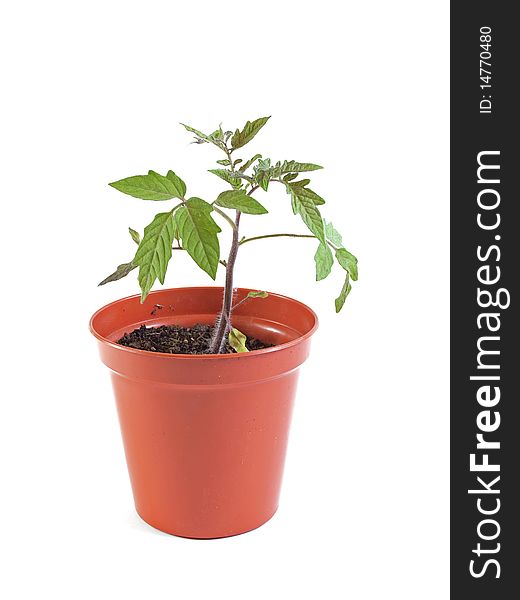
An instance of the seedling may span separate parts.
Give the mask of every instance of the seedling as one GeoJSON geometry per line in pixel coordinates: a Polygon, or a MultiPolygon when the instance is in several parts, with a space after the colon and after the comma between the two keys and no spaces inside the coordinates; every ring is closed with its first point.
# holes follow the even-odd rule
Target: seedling
{"type": "MultiPolygon", "coordinates": [[[[232,326],[233,301],[233,280],[235,264],[240,247],[245,243],[279,237],[304,238],[316,239],[318,246],[314,257],[317,281],[324,279],[330,274],[335,259],[345,273],[343,286],[335,302],[336,313],[341,310],[351,289],[351,280],[356,281],[358,277],[357,258],[343,247],[342,237],[333,225],[322,218],[319,208],[326,201],[309,187],[310,180],[300,174],[321,169],[317,164],[284,160],[275,163],[257,154],[245,161],[234,154],[251,141],[268,121],[269,117],[262,117],[246,124],[242,130],[224,131],[221,126],[209,135],[184,124],[186,131],[193,133],[197,144],[211,144],[224,153],[224,157],[216,161],[219,167],[208,171],[228,184],[230,189],[221,192],[212,203],[197,197],[187,197],[185,182],[171,170],[165,176],[150,170],[147,175],[132,176],[109,184],[115,189],[139,199],[159,202],[177,200],[176,204],[166,212],[158,213],[145,229],[142,239],[137,231],[129,228],[130,237],[139,246],[132,260],[122,264],[98,285],[118,280],[138,268],[138,280],[141,291],[141,303],[145,300],[157,279],[164,285],[167,268],[174,251],[186,251],[200,268],[215,281],[219,265],[225,267],[225,280],[222,308],[216,323],[208,352],[221,353],[227,339],[236,352],[246,352],[245,336],[232,326]],[[273,233],[252,237],[239,237],[242,215],[255,217],[268,213],[267,209],[252,195],[260,189],[267,193],[270,183],[283,184],[290,198],[293,213],[301,218],[310,233],[273,233]],[[232,237],[231,248],[227,259],[223,260],[220,254],[219,235],[222,231],[217,219],[230,228],[232,237]]],[[[241,303],[250,298],[262,298],[267,296],[266,291],[250,292],[241,303]]]]}

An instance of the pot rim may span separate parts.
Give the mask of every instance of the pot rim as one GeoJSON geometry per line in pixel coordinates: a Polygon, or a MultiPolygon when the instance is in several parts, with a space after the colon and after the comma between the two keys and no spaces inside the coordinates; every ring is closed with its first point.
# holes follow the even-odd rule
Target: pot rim
{"type": "MultiPolygon", "coordinates": [[[[215,360],[244,359],[248,357],[268,354],[290,348],[299,344],[313,335],[317,329],[319,324],[317,315],[310,307],[303,303],[288,296],[272,292],[266,292],[271,296],[280,298],[297,304],[303,307],[310,313],[314,320],[314,324],[308,332],[288,342],[267,348],[251,351],[247,353],[217,354],[181,354],[154,352],[132,348],[118,344],[99,334],[95,329],[93,323],[97,316],[103,311],[109,307],[135,298],[139,298],[141,294],[135,294],[118,299],[103,306],[96,311],[89,320],[89,330],[99,342],[120,351],[136,355],[151,355],[159,357],[165,357],[173,359],[194,360],[215,360]]],[[[149,293],[147,297],[151,297],[156,294],[176,290],[205,290],[224,289],[220,286],[184,286],[186,287],[164,288],[159,290],[155,290],[149,293]]],[[[248,292],[257,290],[248,288],[237,288],[248,292]]]]}

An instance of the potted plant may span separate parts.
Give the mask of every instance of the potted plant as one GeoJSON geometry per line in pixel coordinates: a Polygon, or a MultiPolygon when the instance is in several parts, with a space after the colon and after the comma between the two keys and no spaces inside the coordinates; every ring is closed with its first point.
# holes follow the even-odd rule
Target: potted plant
{"type": "Polygon", "coordinates": [[[173,201],[146,226],[142,237],[132,229],[128,230],[137,247],[134,257],[101,282],[101,286],[137,270],[141,294],[116,301],[96,311],[89,325],[98,342],[101,358],[110,369],[136,508],[140,516],[154,527],[176,535],[197,538],[225,537],[248,531],[266,522],[276,512],[299,365],[308,357],[311,336],[317,328],[317,317],[309,307],[290,298],[260,290],[234,288],[234,267],[241,245],[280,236],[308,238],[317,242],[315,258],[317,281],[329,276],[335,259],[344,273],[344,283],[334,306],[339,313],[357,275],[357,259],[344,247],[339,232],[319,214],[324,200],[309,187],[310,180],[301,174],[322,168],[318,165],[287,160],[274,163],[258,154],[244,161],[235,154],[250,142],[270,118],[262,117],[233,132],[219,128],[209,135],[184,124],[198,144],[211,144],[224,154],[212,172],[229,186],[210,202],[187,194],[186,183],[172,170],[163,176],[153,171],[114,182],[110,186],[135,198],[162,203],[173,201]],[[252,194],[267,192],[271,184],[285,186],[294,214],[301,218],[309,233],[273,233],[252,237],[241,236],[242,222],[269,212],[252,194]],[[178,251],[185,251],[215,281],[219,265],[225,269],[224,287],[210,287],[151,290],[157,279],[163,285],[170,258],[178,251]],[[219,241],[222,226],[230,228],[231,248],[225,260],[221,257],[219,241]]]}

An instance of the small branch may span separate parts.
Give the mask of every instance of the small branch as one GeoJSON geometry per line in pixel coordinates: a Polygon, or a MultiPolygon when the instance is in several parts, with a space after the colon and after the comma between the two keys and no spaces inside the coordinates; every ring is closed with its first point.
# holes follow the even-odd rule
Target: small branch
{"type": "Polygon", "coordinates": [[[234,230],[236,229],[236,225],[234,221],[224,212],[220,209],[214,204],[213,205],[213,210],[223,217],[229,224],[233,229],[234,230]]]}
{"type": "Polygon", "coordinates": [[[247,296],[234,305],[232,307],[230,312],[232,313],[241,305],[248,300],[252,299],[251,296],[247,296]]]}
{"type": "Polygon", "coordinates": [[[257,236],[249,238],[243,238],[238,244],[241,245],[246,243],[252,241],[270,238],[282,237],[305,238],[310,238],[317,239],[314,235],[282,233],[272,234],[257,236]]]}
{"type": "MultiPolygon", "coordinates": [[[[239,242],[239,246],[248,242],[253,241],[271,238],[284,237],[298,238],[315,239],[319,239],[315,236],[310,234],[299,234],[281,233],[276,234],[272,234],[257,236],[249,238],[242,238],[239,242]]],[[[327,243],[335,252],[338,248],[333,243],[327,240],[327,243]]]]}

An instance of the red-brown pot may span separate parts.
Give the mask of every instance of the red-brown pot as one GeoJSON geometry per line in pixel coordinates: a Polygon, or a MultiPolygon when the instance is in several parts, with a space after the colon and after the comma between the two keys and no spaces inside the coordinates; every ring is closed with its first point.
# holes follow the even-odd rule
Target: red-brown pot
{"type": "MultiPolygon", "coordinates": [[[[221,306],[223,290],[217,287],[194,287],[161,290],[150,293],[143,305],[138,296],[121,299],[98,310],[91,319],[90,328],[97,340],[102,361],[110,368],[130,478],[137,512],[148,524],[171,534],[194,538],[214,538],[236,535],[256,528],[271,518],[277,509],[292,410],[299,368],[308,356],[311,337],[317,327],[317,317],[311,309],[296,300],[273,293],[264,299],[251,299],[241,305],[233,315],[233,323],[240,331],[277,346],[248,353],[220,355],[178,355],[135,350],[115,343],[122,335],[142,325],[178,324],[188,326],[198,323],[213,324],[221,306]]],[[[251,290],[238,289],[238,302],[251,290]]]]}

